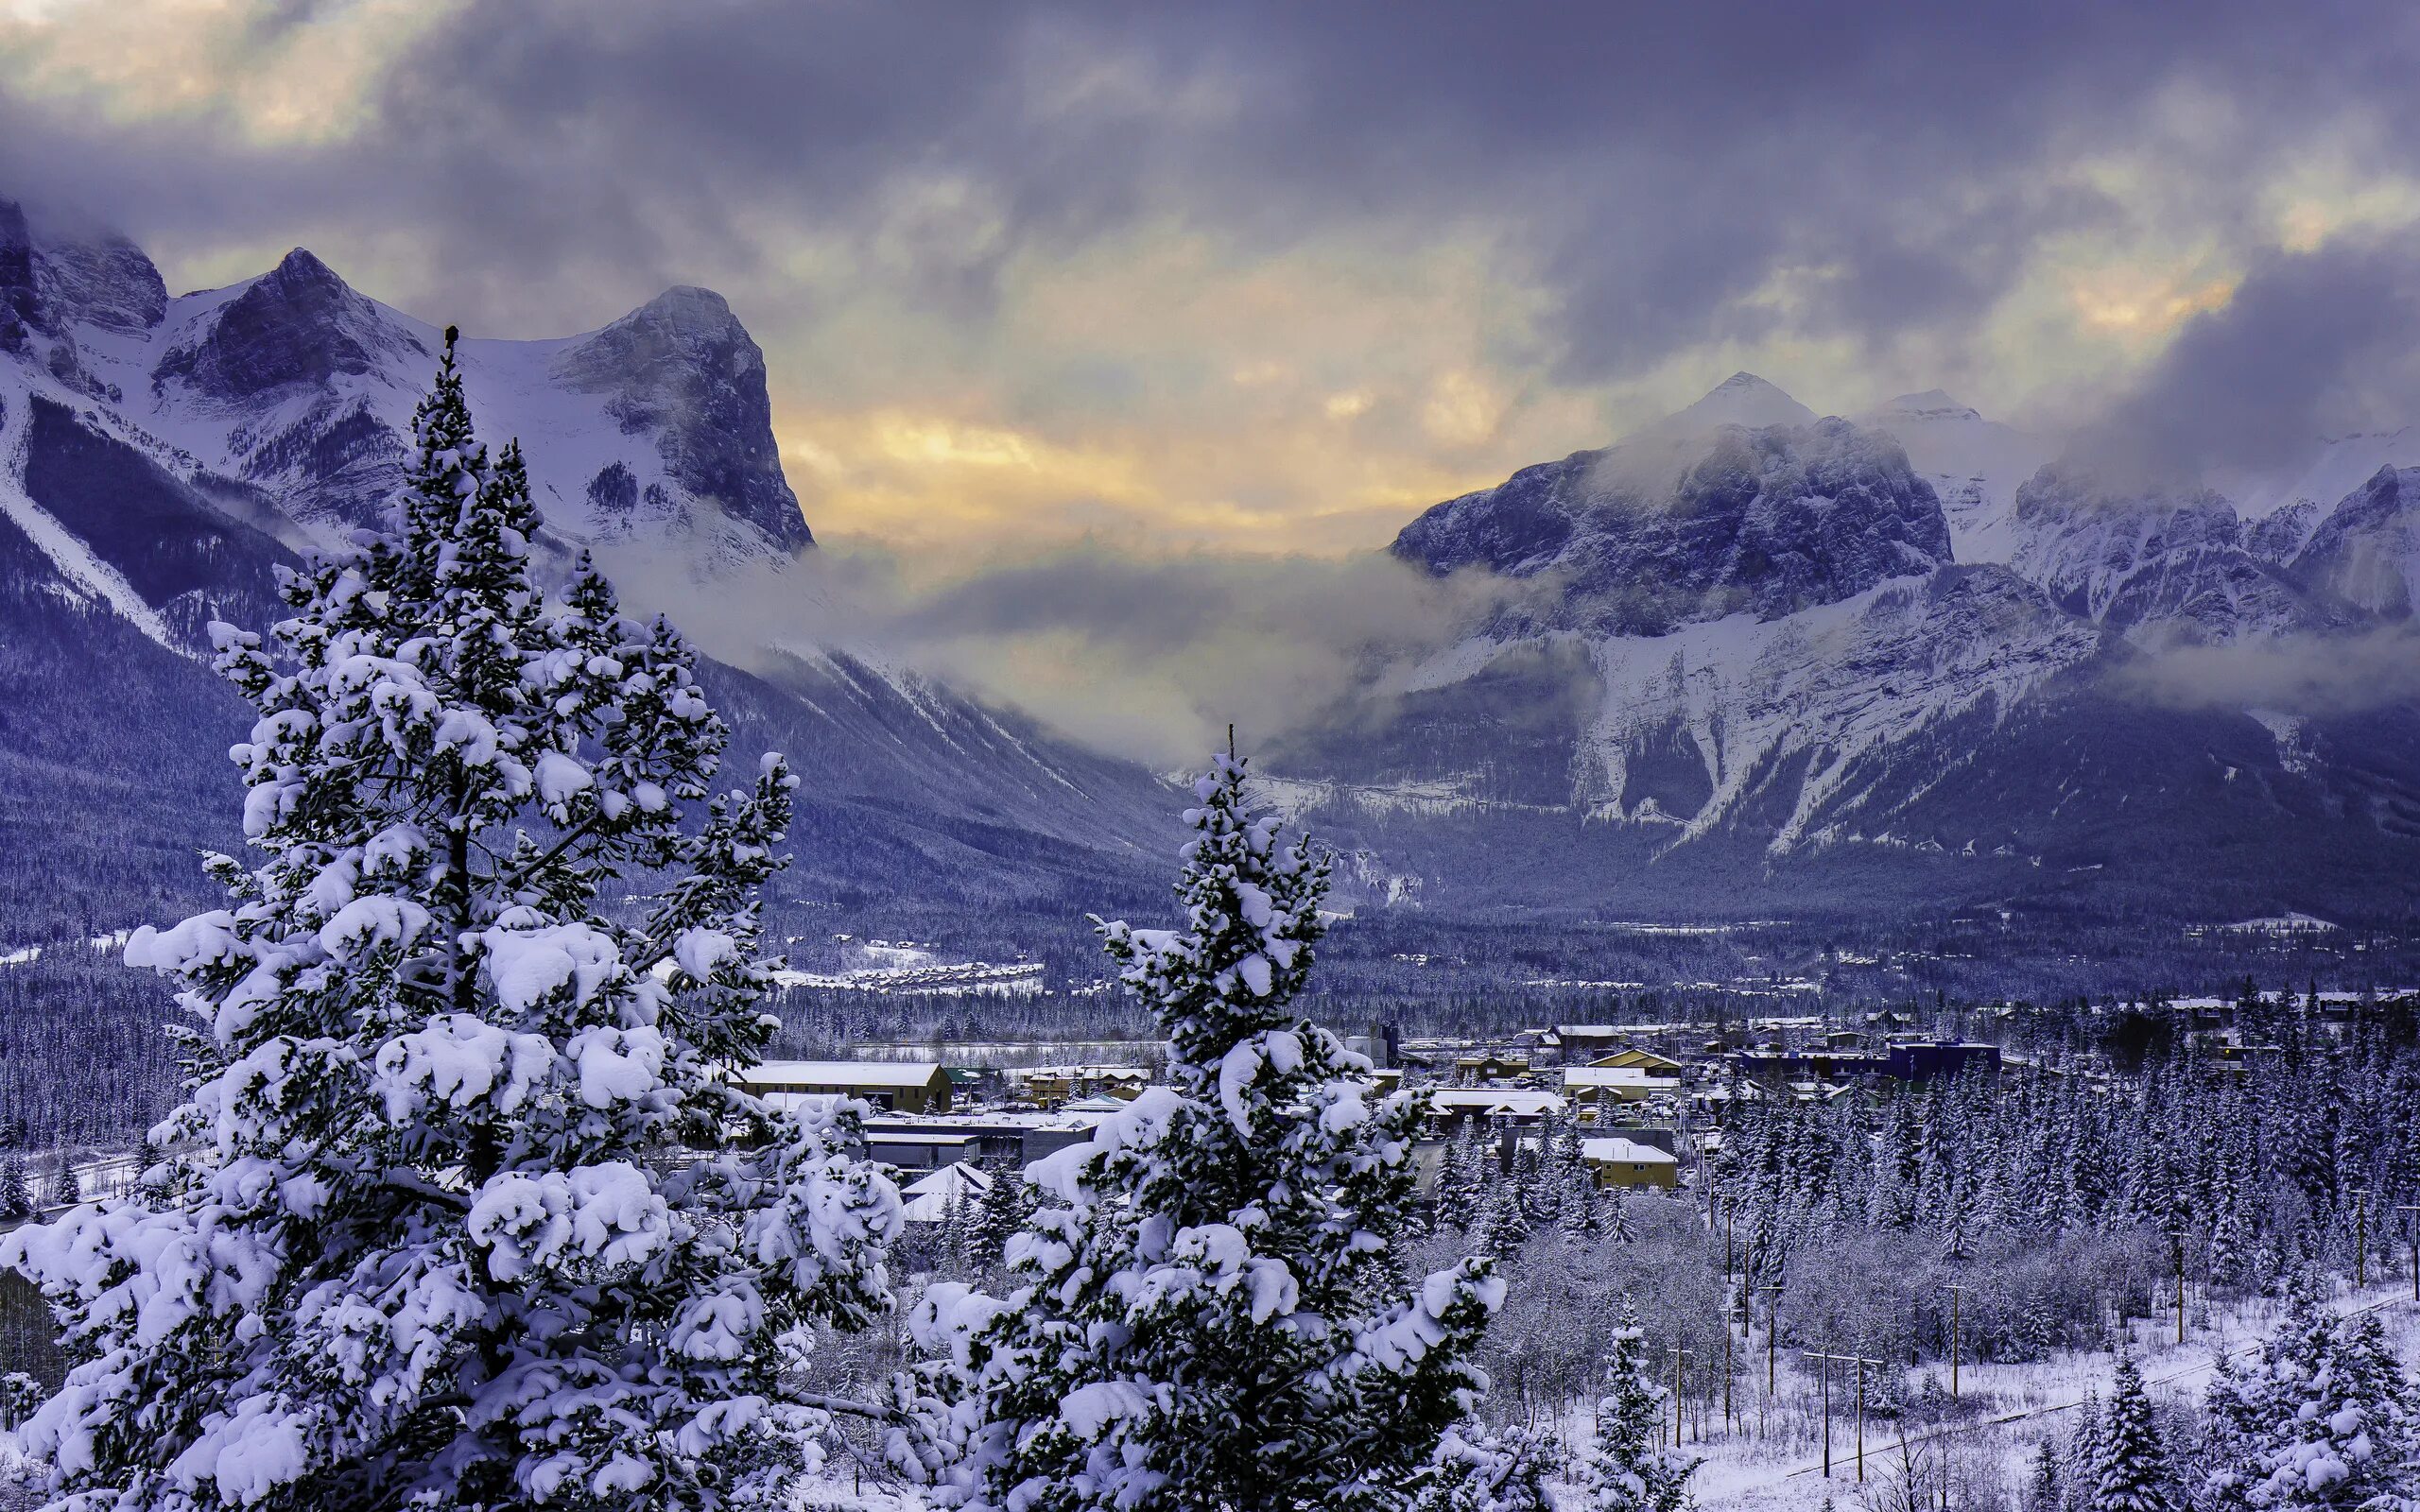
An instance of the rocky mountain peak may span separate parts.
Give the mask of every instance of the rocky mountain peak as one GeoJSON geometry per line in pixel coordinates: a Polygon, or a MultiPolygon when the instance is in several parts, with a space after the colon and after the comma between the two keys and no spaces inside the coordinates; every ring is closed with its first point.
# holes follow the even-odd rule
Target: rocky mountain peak
{"type": "Polygon", "coordinates": [[[2361,488],[2345,497],[2314,531],[2292,562],[2296,577],[2366,610],[2391,620],[2410,620],[2420,606],[2420,468],[2382,466],[2361,488]]]}
{"type": "Polygon", "coordinates": [[[1814,412],[1765,379],[1743,370],[1735,373],[1695,402],[1664,421],[1655,429],[1687,433],[1734,424],[1753,428],[1775,425],[1808,425],[1817,418],[1814,412]]]}
{"type": "Polygon", "coordinates": [[[1951,560],[1950,539],[1939,499],[1890,436],[1830,418],[1806,426],[1721,427],[1683,459],[1677,472],[1650,473],[1616,447],[1524,470],[1500,486],[1437,506],[1409,525],[1393,544],[1394,554],[1442,574],[1475,565],[1512,576],[1564,575],[1559,620],[1629,633],[1664,634],[1677,625],[1744,611],[1770,618],[1852,596],[1889,578],[1927,573],[1951,560]]]}
{"type": "Polygon", "coordinates": [[[764,354],[719,294],[696,286],[676,286],[564,351],[554,364],[555,378],[574,387],[608,396],[608,408],[626,432],[655,431],[667,471],[684,488],[786,547],[813,544],[795,496],[783,476],[772,434],[764,354]]]}
{"type": "Polygon", "coordinates": [[[178,383],[221,403],[241,403],[290,386],[323,386],[339,376],[381,375],[396,361],[434,361],[428,342],[372,301],[355,291],[308,249],[295,248],[271,270],[243,287],[163,356],[152,375],[155,389],[178,383]]]}

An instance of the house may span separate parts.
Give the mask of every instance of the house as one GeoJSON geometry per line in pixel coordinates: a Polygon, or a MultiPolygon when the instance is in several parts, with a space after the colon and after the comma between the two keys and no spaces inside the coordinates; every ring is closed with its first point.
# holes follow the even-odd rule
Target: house
{"type": "Polygon", "coordinates": [[[1530,1061],[1527,1057],[1490,1052],[1475,1055],[1457,1057],[1455,1063],[1456,1074],[1463,1080],[1476,1082],[1526,1077],[1530,1070],[1530,1061]]]}
{"type": "Polygon", "coordinates": [[[1595,1024],[1565,1024],[1556,1026],[1552,1032],[1561,1048],[1564,1064],[1584,1064],[1619,1051],[1628,1032],[1617,1026],[1595,1024]]]}
{"type": "Polygon", "coordinates": [[[1637,1103],[1658,1095],[1677,1095],[1682,1085],[1676,1076],[1654,1074],[1643,1066],[1610,1066],[1565,1067],[1562,1075],[1564,1097],[1577,1108],[1599,1110],[1618,1103],[1637,1103]]]}
{"type": "Polygon", "coordinates": [[[963,1214],[978,1206],[995,1179],[992,1174],[965,1161],[944,1165],[900,1190],[902,1216],[910,1223],[940,1223],[945,1221],[954,1206],[963,1214]]]}
{"type": "Polygon", "coordinates": [[[1476,1118],[1492,1125],[1534,1123],[1548,1112],[1561,1114],[1566,1107],[1564,1098],[1551,1091],[1525,1088],[1435,1088],[1429,1093],[1428,1117],[1452,1128],[1476,1118]]]}
{"type": "Polygon", "coordinates": [[[1643,1049],[1629,1047],[1594,1059],[1587,1063],[1596,1069],[1639,1069],[1653,1076],[1678,1078],[1685,1069],[1682,1062],[1643,1049]]]}
{"type": "Polygon", "coordinates": [[[893,1112],[915,1113],[945,1110],[951,1104],[952,1082],[940,1064],[926,1061],[766,1061],[747,1069],[740,1079],[750,1091],[775,1101],[776,1106],[789,1106],[786,1100],[799,1096],[844,1096],[862,1100],[876,1108],[893,1112]]]}
{"type": "Polygon", "coordinates": [[[1582,1143],[1582,1158],[1594,1173],[1599,1189],[1678,1188],[1679,1163],[1676,1155],[1625,1137],[1586,1138],[1582,1143]]]}

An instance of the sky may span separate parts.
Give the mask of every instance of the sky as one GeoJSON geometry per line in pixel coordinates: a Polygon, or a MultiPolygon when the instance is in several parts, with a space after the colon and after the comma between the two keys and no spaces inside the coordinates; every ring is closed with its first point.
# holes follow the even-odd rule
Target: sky
{"type": "Polygon", "coordinates": [[[721,290],[767,352],[783,458],[818,537],[949,558],[1061,549],[1340,557],[1379,546],[1426,504],[1620,435],[1745,368],[1830,413],[1939,386],[1996,418],[2060,434],[2113,421],[2195,464],[2253,461],[2325,428],[2418,413],[2420,164],[2419,10],[2388,4],[1597,5],[749,3],[745,0],[0,0],[0,194],[79,211],[134,235],[180,290],[249,277],[302,244],[386,302],[482,335],[539,337],[595,328],[675,283],[721,290]]]}

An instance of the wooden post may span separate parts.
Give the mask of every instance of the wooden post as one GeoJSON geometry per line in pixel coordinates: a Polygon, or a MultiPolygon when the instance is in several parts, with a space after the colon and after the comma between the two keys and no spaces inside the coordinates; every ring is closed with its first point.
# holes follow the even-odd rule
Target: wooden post
{"type": "Polygon", "coordinates": [[[2365,1286],[2366,1239],[2366,1210],[2368,1192],[2364,1190],[2356,1194],[2357,1212],[2356,1254],[2356,1270],[2355,1280],[2357,1293],[2365,1286]]]}
{"type": "Polygon", "coordinates": [[[2182,1238],[2180,1234],[2174,1240],[2176,1292],[2175,1343],[2181,1347],[2185,1341],[2186,1324],[2186,1291],[2187,1283],[2182,1238]]]}
{"type": "Polygon", "coordinates": [[[2411,1228],[2413,1301],[2420,1304],[2420,1205],[2397,1205],[2394,1211],[2399,1214],[2407,1215],[2407,1221],[2411,1228]]]}
{"type": "Polygon", "coordinates": [[[1824,1478],[1830,1479],[1832,1474],[1831,1430],[1828,1386],[1828,1366],[1832,1356],[1825,1351],[1805,1350],[1803,1354],[1818,1360],[1823,1417],[1822,1446],[1824,1478]]]}
{"type": "Polygon", "coordinates": [[[1676,1449],[1682,1442],[1683,1363],[1688,1352],[1679,1346],[1672,1346],[1669,1351],[1674,1355],[1672,1433],[1671,1443],[1676,1449]]]}
{"type": "Polygon", "coordinates": [[[1954,1401],[1960,1399],[1960,1302],[1964,1287],[1952,1283],[1947,1288],[1951,1297],[1949,1355],[1950,1374],[1950,1390],[1954,1401]]]}

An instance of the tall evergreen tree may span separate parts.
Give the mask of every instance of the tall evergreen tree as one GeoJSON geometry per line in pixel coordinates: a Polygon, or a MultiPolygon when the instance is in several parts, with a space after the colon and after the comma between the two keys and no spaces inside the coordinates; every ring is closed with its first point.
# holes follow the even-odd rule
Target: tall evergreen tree
{"type": "Polygon", "coordinates": [[[1248,806],[1245,763],[1223,755],[1197,783],[1174,931],[1100,926],[1124,982],[1150,1003],[1167,1040],[1167,1080],[1102,1123],[1092,1140],[1029,1168],[1046,1200],[1008,1249],[1011,1275],[1023,1284],[1004,1303],[950,1291],[919,1311],[919,1336],[947,1352],[925,1376],[941,1412],[949,1479],[974,1508],[1042,1512],[1099,1508],[1250,1512],[1400,1506],[1446,1427],[1463,1417],[1484,1379],[1464,1361],[1504,1292],[1488,1261],[1470,1260],[1390,1300],[1391,1243],[1412,1198],[1419,1107],[1408,1094],[1374,1098],[1369,1065],[1294,1010],[1322,932],[1326,866],[1248,806]]]}
{"type": "Polygon", "coordinates": [[[2091,1512],[2174,1512],[2176,1502],[2171,1490],[2170,1472],[2138,1369],[2131,1354],[2121,1353],[2099,1437],[2097,1473],[2090,1503],[2091,1512]]]}
{"type": "Polygon", "coordinates": [[[775,1503],[823,1419],[784,1390],[792,1330],[861,1324],[888,1302],[881,1250],[899,1227],[896,1193],[845,1149],[838,1116],[783,1117],[736,1083],[769,1037],[754,893],[777,868],[795,781],[769,755],[747,787],[710,799],[726,737],[673,630],[630,623],[585,562],[564,598],[550,601],[530,569],[535,514],[517,448],[492,458],[474,436],[449,335],[434,389],[420,406],[398,531],[287,576],[275,643],[217,624],[217,667],[260,711],[249,742],[234,747],[255,866],[212,858],[227,904],[132,939],[127,959],[167,975],[195,1017],[191,1098],[160,1127],[161,1164],[138,1193],[12,1235],[6,1258],[41,1284],[62,1323],[71,1371],[25,1433],[79,1507],[297,1511],[401,1507],[720,1508],[775,1503]]]}
{"type": "Polygon", "coordinates": [[[21,1219],[30,1216],[35,1211],[35,1204],[22,1160],[12,1155],[0,1163],[0,1219],[21,1219]]]}
{"type": "Polygon", "coordinates": [[[1634,1304],[1625,1297],[1618,1321],[1611,1332],[1605,1372],[1606,1389],[1595,1408],[1595,1441],[1578,1468],[1577,1479],[1592,1512],[1676,1512],[1685,1503],[1688,1480],[1697,1465],[1660,1446],[1665,1393],[1651,1378],[1644,1339],[1634,1304]]]}
{"type": "Polygon", "coordinates": [[[2256,1507],[2264,1512],[2336,1512],[2340,1509],[2394,1507],[2393,1496],[2407,1494],[2406,1467],[2420,1451],[2409,1393],[2374,1316],[2340,1319],[2324,1307],[2316,1284],[2306,1275],[2290,1284],[2289,1311],[2253,1366],[2214,1381],[2208,1403],[2208,1438],[2203,1457],[2205,1492],[2216,1505],[2256,1507]]]}

